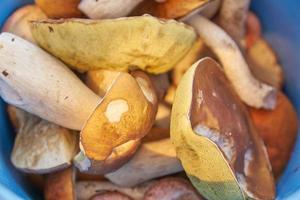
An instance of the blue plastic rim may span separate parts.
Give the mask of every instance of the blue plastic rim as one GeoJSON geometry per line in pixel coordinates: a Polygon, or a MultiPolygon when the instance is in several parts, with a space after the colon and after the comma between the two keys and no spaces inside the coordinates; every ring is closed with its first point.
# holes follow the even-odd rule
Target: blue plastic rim
{"type": "MultiPolygon", "coordinates": [[[[285,79],[286,77],[285,91],[292,101],[296,108],[299,118],[300,112],[300,54],[300,1],[292,0],[279,1],[269,0],[253,0],[251,7],[261,20],[263,25],[264,36],[268,40],[279,56],[279,59],[285,70],[285,79]]],[[[14,169],[10,162],[9,158],[13,143],[12,130],[8,121],[4,103],[0,99],[0,188],[0,200],[7,200],[30,199],[37,199],[37,195],[26,183],[22,174],[14,169]]],[[[284,173],[278,183],[277,188],[277,200],[300,200],[300,137],[298,137],[295,148],[291,159],[284,173]]],[[[16,9],[26,4],[34,2],[30,0],[0,0],[0,28],[9,15],[16,9]]]]}

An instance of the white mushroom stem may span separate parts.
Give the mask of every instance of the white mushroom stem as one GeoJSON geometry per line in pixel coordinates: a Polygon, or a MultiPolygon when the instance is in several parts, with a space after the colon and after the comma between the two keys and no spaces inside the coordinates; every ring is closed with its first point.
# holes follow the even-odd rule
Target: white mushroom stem
{"type": "Polygon", "coordinates": [[[195,15],[187,20],[187,23],[193,26],[204,41],[212,50],[218,57],[223,66],[225,73],[227,77],[231,82],[235,90],[239,96],[247,105],[258,108],[273,109],[276,104],[276,90],[270,86],[260,82],[256,79],[252,75],[246,62],[241,52],[236,44],[225,31],[209,20],[199,15],[195,15]]]}
{"type": "Polygon", "coordinates": [[[220,26],[233,38],[234,38],[236,42],[241,42],[245,35],[245,25],[248,9],[249,11],[250,0],[223,0],[220,10],[219,15],[217,20],[220,26]]]}
{"type": "Polygon", "coordinates": [[[9,33],[2,33],[0,36],[0,93],[3,99],[8,103],[16,106],[47,120],[59,125],[72,129],[80,130],[90,115],[99,103],[100,98],[84,85],[73,72],[61,62],[35,45],[19,37],[9,33]]]}
{"type": "Polygon", "coordinates": [[[177,159],[175,150],[169,138],[164,140],[156,141],[143,144],[131,160],[116,171],[105,175],[110,181],[118,185],[130,187],[149,180],[163,176],[176,173],[182,171],[183,169],[178,159],[177,159]]]}
{"type": "Polygon", "coordinates": [[[98,1],[92,0],[82,0],[78,7],[79,9],[80,10],[90,18],[95,19],[109,19],[123,17],[127,16],[137,5],[143,1],[144,0],[96,0],[98,1]]]}
{"type": "Polygon", "coordinates": [[[148,189],[153,183],[154,182],[148,182],[144,184],[132,188],[128,187],[121,187],[107,181],[80,181],[76,183],[76,191],[77,199],[80,200],[88,200],[92,198],[93,196],[106,192],[110,192],[116,191],[126,195],[130,197],[135,200],[142,200],[144,196],[145,193],[148,189]]]}

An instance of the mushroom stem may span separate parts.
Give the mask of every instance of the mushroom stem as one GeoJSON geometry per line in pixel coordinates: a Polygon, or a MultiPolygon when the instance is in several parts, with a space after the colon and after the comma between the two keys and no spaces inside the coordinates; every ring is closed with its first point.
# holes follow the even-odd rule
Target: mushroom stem
{"type": "Polygon", "coordinates": [[[237,42],[241,42],[244,37],[246,32],[245,28],[245,24],[248,10],[249,10],[250,0],[223,0],[217,20],[220,26],[237,42]]]}
{"type": "Polygon", "coordinates": [[[72,129],[80,130],[90,115],[99,103],[100,98],[84,85],[72,71],[61,62],[35,45],[19,37],[9,33],[2,33],[0,36],[0,91],[2,98],[8,103],[16,106],[47,120],[59,125],[72,129]]]}
{"type": "Polygon", "coordinates": [[[116,171],[105,175],[110,181],[118,185],[123,186],[134,186],[138,184],[152,179],[171,174],[179,172],[183,170],[181,165],[179,161],[176,157],[175,149],[170,140],[171,139],[165,139],[159,141],[151,142],[143,144],[131,160],[116,171]]]}
{"type": "Polygon", "coordinates": [[[199,15],[195,15],[187,20],[187,23],[193,26],[204,41],[212,50],[217,56],[222,64],[227,77],[231,82],[235,90],[239,96],[247,105],[258,108],[273,109],[276,104],[276,90],[270,86],[260,82],[253,77],[245,60],[241,52],[236,44],[230,37],[227,33],[220,28],[209,20],[199,15]]]}

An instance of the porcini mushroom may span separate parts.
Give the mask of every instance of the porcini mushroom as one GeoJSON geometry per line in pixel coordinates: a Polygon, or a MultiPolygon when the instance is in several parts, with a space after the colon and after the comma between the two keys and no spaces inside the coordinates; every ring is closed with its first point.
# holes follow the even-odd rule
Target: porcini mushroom
{"type": "Polygon", "coordinates": [[[157,17],[161,18],[170,19],[175,19],[185,17],[190,14],[192,13],[196,13],[205,8],[205,7],[208,3],[212,1],[213,0],[188,0],[190,1],[182,0],[169,0],[162,2],[156,2],[152,0],[145,0],[137,6],[130,15],[137,16],[145,14],[150,14],[157,17]]]}
{"type": "Polygon", "coordinates": [[[42,174],[65,168],[71,165],[71,161],[78,151],[78,139],[77,134],[64,128],[55,125],[23,111],[19,109],[15,108],[15,112],[18,120],[19,127],[15,142],[11,156],[11,161],[15,167],[25,172],[42,174]]]}
{"type": "Polygon", "coordinates": [[[263,110],[259,109],[249,108],[251,116],[258,133],[264,141],[270,160],[272,167],[273,172],[275,177],[278,178],[283,171],[286,165],[289,160],[291,154],[296,140],[297,134],[298,121],[297,116],[295,109],[292,104],[286,96],[281,92],[277,95],[278,103],[274,110],[270,111],[263,110]]]}
{"type": "Polygon", "coordinates": [[[137,5],[143,1],[144,0],[96,0],[98,1],[92,0],[82,0],[79,5],[78,8],[90,18],[95,19],[111,19],[115,18],[124,17],[128,15],[137,5]]]}
{"type": "Polygon", "coordinates": [[[117,185],[131,187],[149,180],[167,175],[176,173],[182,171],[182,167],[177,159],[174,147],[169,139],[165,139],[157,141],[148,142],[141,145],[141,146],[131,160],[114,172],[106,174],[105,177],[117,185]]]}
{"type": "Polygon", "coordinates": [[[0,58],[1,82],[0,86],[1,96],[5,101],[53,122],[66,127],[81,130],[81,145],[82,155],[89,157],[88,163],[92,160],[103,161],[110,156],[115,148],[128,142],[140,139],[147,134],[154,121],[157,108],[157,98],[150,80],[147,75],[141,72],[134,72],[132,75],[120,72],[114,83],[108,91],[104,98],[101,99],[83,84],[65,65],[36,46],[14,35],[7,33],[0,34],[0,58]],[[31,59],[34,55],[35,59],[31,59]]]}
{"type": "Polygon", "coordinates": [[[77,8],[77,7],[80,2],[80,0],[35,0],[36,5],[40,7],[46,14],[49,18],[70,18],[80,17],[83,15],[82,14],[77,8]]]}
{"type": "Polygon", "coordinates": [[[246,20],[249,7],[250,3],[250,0],[223,0],[221,4],[221,6],[217,19],[218,24],[239,44],[244,38],[246,34],[246,20]]]}
{"type": "Polygon", "coordinates": [[[188,51],[191,47],[196,37],[196,35],[193,29],[181,23],[171,20],[167,21],[158,19],[150,16],[135,17],[105,20],[70,19],[64,20],[56,20],[34,21],[31,28],[34,37],[39,45],[71,66],[75,69],[82,72],[92,70],[104,68],[105,69],[111,69],[119,71],[125,71],[137,69],[141,69],[151,73],[158,74],[163,73],[171,69],[188,51]],[[67,33],[69,37],[62,37],[67,33]]]}
{"type": "Polygon", "coordinates": [[[77,199],[80,200],[85,200],[90,199],[94,196],[96,196],[103,193],[110,192],[117,192],[125,195],[135,200],[143,200],[144,195],[147,190],[155,181],[146,182],[146,183],[131,188],[127,186],[123,187],[114,184],[108,181],[79,181],[76,185],[76,189],[77,199]]]}
{"type": "Polygon", "coordinates": [[[270,165],[263,143],[256,133],[256,132],[246,108],[236,95],[230,83],[226,78],[224,73],[219,65],[213,60],[209,58],[205,58],[195,63],[184,75],[176,91],[171,117],[171,139],[175,146],[177,155],[181,162],[185,171],[193,184],[202,195],[208,199],[221,199],[226,200],[251,198],[252,199],[274,199],[275,195],[275,187],[270,165]]]}
{"type": "Polygon", "coordinates": [[[76,199],[75,182],[75,168],[71,167],[64,170],[46,175],[46,182],[44,190],[44,194],[45,200],[72,200],[76,199]]]}
{"type": "Polygon", "coordinates": [[[270,85],[271,85],[279,90],[282,88],[284,80],[283,70],[279,63],[278,62],[277,56],[275,54],[273,50],[265,40],[261,38],[258,38],[254,44],[252,44],[250,48],[246,49],[246,59],[253,74],[257,79],[261,81],[270,85]]]}
{"type": "Polygon", "coordinates": [[[20,8],[13,13],[6,21],[3,27],[2,32],[9,32],[17,35],[29,41],[34,43],[35,42],[31,33],[29,22],[29,21],[34,20],[44,19],[47,18],[47,17],[40,8],[34,5],[27,5],[25,6],[20,8]]]}
{"type": "Polygon", "coordinates": [[[229,36],[229,35],[216,25],[207,19],[199,15],[195,15],[187,20],[187,23],[193,26],[209,48],[216,54],[222,65],[225,73],[228,78],[232,84],[235,90],[239,96],[247,105],[259,108],[271,109],[275,107],[276,103],[276,89],[266,84],[262,83],[253,77],[249,68],[241,52],[238,47],[235,43],[229,36]]]}
{"type": "Polygon", "coordinates": [[[146,192],[144,196],[143,200],[182,200],[186,199],[189,200],[204,200],[187,180],[186,180],[182,178],[168,177],[157,181],[157,182],[153,183],[146,192]]]}

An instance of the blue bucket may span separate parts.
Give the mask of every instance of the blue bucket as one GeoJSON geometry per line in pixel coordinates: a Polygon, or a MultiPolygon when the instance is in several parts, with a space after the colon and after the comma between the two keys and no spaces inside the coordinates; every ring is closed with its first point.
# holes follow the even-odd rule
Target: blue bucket
{"type": "MultiPolygon", "coordinates": [[[[264,35],[278,55],[280,61],[284,67],[286,80],[285,91],[292,101],[296,108],[299,118],[300,112],[300,51],[300,1],[292,0],[279,1],[269,0],[253,0],[251,5],[252,9],[258,15],[262,22],[264,35]]],[[[30,199],[37,199],[41,198],[26,182],[22,174],[14,169],[10,161],[10,155],[13,143],[13,138],[12,129],[7,117],[5,109],[5,104],[0,100],[0,176],[0,200],[7,200],[30,199]]],[[[277,200],[300,200],[300,194],[300,139],[299,136],[291,159],[283,175],[279,181],[277,187],[277,200]]],[[[17,8],[32,2],[29,0],[0,0],[0,28],[9,15],[17,8]]]]}

